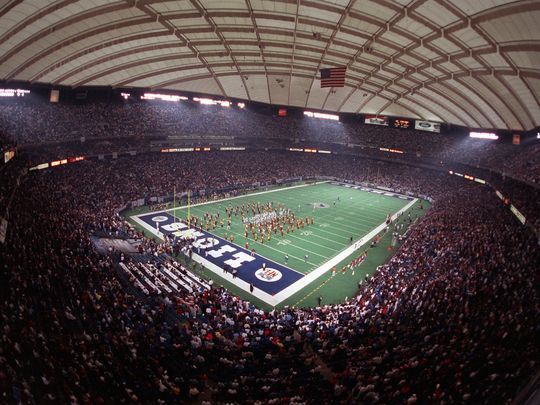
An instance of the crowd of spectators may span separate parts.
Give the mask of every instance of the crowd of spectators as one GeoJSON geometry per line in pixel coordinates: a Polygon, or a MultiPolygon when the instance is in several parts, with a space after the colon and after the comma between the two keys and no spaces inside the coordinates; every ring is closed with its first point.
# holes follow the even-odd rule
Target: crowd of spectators
{"type": "MultiPolygon", "coordinates": [[[[537,265],[540,261],[538,240],[510,214],[488,188],[449,175],[391,163],[362,160],[344,156],[318,156],[289,153],[221,153],[135,156],[103,161],[85,161],[49,170],[29,173],[19,187],[11,206],[6,244],[0,244],[0,274],[2,342],[0,346],[0,397],[3,403],[82,403],[131,402],[136,403],[192,401],[207,403],[509,403],[518,389],[538,367],[539,306],[537,265]],[[89,237],[95,232],[129,228],[117,214],[117,209],[138,198],[170,193],[170,189],[214,189],[296,176],[335,176],[344,179],[369,182],[431,196],[435,202],[393,258],[360,287],[358,296],[342,304],[311,308],[288,308],[266,312],[220,288],[166,296],[141,296],[119,275],[114,257],[97,254],[89,237]]],[[[159,241],[145,244],[150,250],[159,248],[159,241]]]]}
{"type": "Polygon", "coordinates": [[[4,103],[0,111],[0,138],[9,139],[21,145],[26,144],[97,138],[154,137],[158,136],[199,137],[203,143],[211,137],[224,137],[260,140],[265,139],[282,139],[294,141],[354,144],[377,148],[381,147],[397,149],[407,152],[405,157],[454,161],[493,169],[511,176],[540,184],[540,144],[515,146],[507,143],[472,139],[448,134],[442,135],[410,129],[401,129],[363,124],[359,119],[346,119],[342,122],[293,116],[280,117],[248,108],[240,109],[236,107],[206,106],[190,101],[176,103],[156,102],[141,102],[65,104],[57,104],[30,102],[4,103]]]}

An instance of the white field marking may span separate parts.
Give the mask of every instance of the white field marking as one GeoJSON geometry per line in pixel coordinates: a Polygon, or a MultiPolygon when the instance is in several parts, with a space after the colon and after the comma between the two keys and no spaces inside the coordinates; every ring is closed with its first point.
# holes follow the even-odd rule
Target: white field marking
{"type": "MultiPolygon", "coordinates": [[[[374,220],[380,220],[380,217],[384,215],[385,218],[388,211],[386,210],[381,210],[381,214],[382,215],[373,215],[365,211],[363,212],[359,212],[355,213],[352,217],[347,216],[346,218],[339,216],[339,217],[344,219],[338,221],[346,221],[344,222],[353,221],[357,225],[367,224],[371,227],[374,220]]],[[[331,222],[335,222],[336,217],[332,218],[330,214],[326,214],[323,219],[330,218],[331,222]]],[[[365,205],[361,204],[363,205],[353,207],[352,209],[359,210],[365,205]]],[[[340,226],[343,224],[341,222],[340,226]]]]}
{"type": "MultiPolygon", "coordinates": [[[[249,283],[246,282],[238,278],[233,278],[231,272],[224,273],[223,269],[207,260],[203,257],[193,252],[192,259],[204,266],[217,275],[243,290],[253,295],[262,301],[274,307],[278,303],[273,296],[255,287],[253,294],[249,292],[249,283]]],[[[140,225],[160,238],[164,240],[164,235],[155,228],[149,225],[136,216],[132,216],[131,218],[140,225]]],[[[305,278],[305,275],[280,263],[279,264],[297,273],[302,274],[305,278]]]]}
{"type": "MultiPolygon", "coordinates": [[[[372,221],[367,221],[359,216],[354,222],[358,226],[352,226],[341,222],[339,229],[348,228],[350,232],[358,234],[358,230],[362,230],[364,223],[369,225],[368,230],[371,225],[372,221]]],[[[363,206],[367,202],[381,196],[379,195],[373,195],[368,192],[354,189],[354,192],[360,192],[365,197],[348,204],[346,205],[352,205],[355,209],[358,205],[363,206]]],[[[228,198],[231,199],[245,197],[279,191],[286,191],[293,188],[308,186],[313,184],[307,184],[284,188],[280,188],[273,190],[261,192],[228,198]]],[[[218,203],[228,199],[224,199],[191,205],[191,207],[197,207],[201,205],[206,205],[214,203],[218,203]]],[[[303,238],[302,241],[330,250],[327,246],[324,246],[303,238]]],[[[323,220],[333,215],[332,210],[328,209],[329,212],[320,216],[319,219],[323,220]]],[[[329,231],[321,229],[320,231],[340,237],[346,240],[349,238],[329,231]]],[[[281,199],[294,201],[294,198],[286,196],[281,196],[281,199]]],[[[330,242],[330,240],[319,235],[314,234],[313,236],[330,242]]],[[[374,218],[373,216],[365,213],[362,216],[374,218]]],[[[301,247],[291,244],[291,245],[298,249],[303,250],[301,247]]],[[[312,254],[324,257],[316,252],[311,252],[312,254]]],[[[334,225],[330,225],[330,228],[338,229],[334,225]]],[[[291,234],[289,235],[296,239],[301,239],[291,234]]],[[[174,209],[163,210],[157,212],[169,211],[173,210],[174,209]]],[[[316,184],[323,184],[328,182],[317,182],[316,184]]],[[[186,207],[176,207],[176,209],[182,209],[186,207]]],[[[237,235],[242,236],[240,233],[234,233],[237,235]]],[[[150,212],[143,215],[151,214],[150,212]]],[[[373,208],[378,210],[378,207],[373,208]]],[[[386,211],[381,209],[381,211],[387,212],[386,211]]]]}
{"type": "MultiPolygon", "coordinates": [[[[255,241],[251,239],[248,240],[251,242],[256,243],[281,253],[284,256],[286,252],[284,252],[271,246],[266,244],[266,245],[261,244],[260,241],[255,241]]],[[[286,246],[290,246],[295,247],[295,248],[304,252],[307,250],[298,246],[291,243],[286,246]]],[[[246,237],[242,234],[235,232],[229,231],[232,233],[239,236],[239,238],[244,238],[246,237]]],[[[314,252],[309,251],[309,253],[322,257],[326,257],[328,256],[321,255],[314,252]]],[[[293,255],[288,255],[291,257],[300,260],[304,261],[304,259],[293,255]]],[[[312,265],[316,265],[317,264],[308,261],[307,263],[312,265]]],[[[287,234],[286,238],[287,238],[292,235],[291,234],[287,234]]],[[[303,274],[305,273],[300,273],[303,274]]]]}
{"type": "MultiPolygon", "coordinates": [[[[151,226],[139,218],[139,215],[135,215],[130,217],[133,220],[143,227],[148,230],[153,234],[164,240],[164,235],[154,227],[151,226]]],[[[153,214],[154,214],[159,211],[155,211],[157,212],[153,212],[153,214]]]]}
{"type": "MultiPolygon", "coordinates": [[[[346,202],[341,203],[339,209],[344,210],[348,209],[357,210],[362,207],[366,205],[369,201],[373,201],[377,197],[381,197],[378,195],[373,195],[362,195],[362,198],[359,198],[352,203],[346,202]]],[[[325,208],[326,212],[323,214],[321,210],[320,219],[324,218],[329,217],[334,213],[334,210],[330,203],[330,208],[325,208]]],[[[385,212],[385,214],[389,212],[385,208],[374,207],[369,210],[385,212]]],[[[369,213],[364,213],[363,217],[367,217],[373,219],[377,219],[377,217],[368,212],[369,213]]],[[[354,190],[355,193],[370,194],[366,191],[358,190],[354,190]]],[[[325,198],[322,198],[323,200],[327,197],[323,197],[325,198]]]]}
{"type": "MultiPolygon", "coordinates": [[[[295,188],[319,184],[329,183],[326,181],[314,183],[282,188],[238,196],[229,198],[191,205],[191,207],[197,207],[203,205],[213,204],[232,199],[280,191],[286,191],[295,188]]],[[[351,232],[358,234],[358,231],[363,229],[362,225],[367,224],[369,229],[372,225],[372,221],[366,220],[362,218],[363,217],[374,218],[373,216],[367,213],[363,213],[362,217],[354,218],[355,227],[349,224],[341,223],[339,229],[347,228],[351,232]]],[[[358,205],[362,206],[366,205],[366,201],[373,201],[373,199],[382,197],[378,193],[376,195],[365,191],[349,188],[348,190],[361,193],[364,198],[356,199],[353,203],[349,203],[345,205],[352,205],[356,210],[358,205]]],[[[331,207],[327,213],[319,216],[319,220],[324,220],[331,217],[333,214],[331,207]]],[[[153,212],[154,213],[169,211],[177,209],[183,210],[186,206],[181,206],[175,208],[153,212]]],[[[321,230],[321,231],[340,237],[347,238],[329,231],[330,230],[321,230]]],[[[285,195],[280,198],[286,200],[295,201],[295,199],[285,195]]],[[[304,241],[325,248],[328,247],[306,240],[304,241]]],[[[385,212],[387,211],[374,206],[372,210],[380,210],[385,212]]],[[[329,240],[319,235],[313,235],[316,237],[327,240],[329,240]]],[[[330,228],[336,229],[338,228],[331,223],[330,228]]],[[[298,246],[290,244],[298,249],[303,250],[298,246]]],[[[140,214],[143,215],[148,215],[153,213],[140,214]]],[[[352,220],[349,218],[344,218],[344,220],[352,220]]],[[[311,253],[317,255],[316,251],[311,253]]],[[[293,235],[292,235],[296,239],[300,239],[293,235]]],[[[241,234],[235,233],[237,235],[242,236],[241,234]]],[[[333,186],[336,188],[341,186],[333,186]]],[[[314,190],[309,191],[314,193],[314,190]]]]}
{"type": "Polygon", "coordinates": [[[250,284],[244,281],[237,277],[233,278],[232,274],[228,272],[224,273],[222,268],[207,260],[203,257],[193,252],[192,259],[199,263],[217,275],[234,285],[273,307],[278,303],[275,298],[275,297],[255,287],[253,293],[250,293],[250,284]]]}
{"type": "MultiPolygon", "coordinates": [[[[161,239],[164,240],[164,235],[153,227],[148,224],[139,218],[139,216],[131,216],[132,219],[143,227],[148,230],[161,239]]],[[[274,260],[267,258],[270,260],[292,271],[304,276],[306,274],[294,269],[293,269],[274,260]]],[[[227,244],[239,247],[245,250],[245,248],[233,242],[226,241],[227,244]]],[[[289,254],[289,257],[304,261],[305,260],[289,254]]],[[[270,247],[272,246],[266,246],[273,249],[285,255],[283,251],[270,247]]],[[[307,264],[317,265],[308,261],[307,264]]],[[[174,218],[179,219],[177,216],[173,216],[174,218]]],[[[260,257],[264,257],[259,254],[260,257]]],[[[145,213],[141,215],[146,215],[145,213]]]]}
{"type": "MultiPolygon", "coordinates": [[[[336,250],[323,245],[318,244],[314,242],[311,242],[305,239],[295,236],[293,232],[287,234],[287,238],[290,237],[297,239],[303,242],[308,242],[314,245],[331,250],[335,251],[336,250]]],[[[322,255],[316,252],[309,250],[303,248],[299,246],[289,242],[288,246],[292,246],[300,250],[309,252],[310,254],[325,258],[328,256],[326,255],[322,255]]],[[[232,234],[236,235],[240,238],[246,238],[243,234],[231,230],[227,231],[232,234]]],[[[277,251],[283,254],[286,254],[282,250],[276,249],[269,245],[264,245],[269,248],[277,251]]],[[[256,241],[252,239],[247,240],[254,243],[260,244],[260,241],[256,241]]],[[[299,260],[304,260],[292,255],[290,256],[299,260]]],[[[316,266],[316,263],[312,263],[308,261],[307,263],[316,266]]],[[[179,217],[173,216],[177,219],[179,217]]],[[[276,238],[276,236],[273,237],[276,238]]]]}
{"type": "MultiPolygon", "coordinates": [[[[335,249],[329,247],[309,240],[308,239],[300,238],[296,236],[292,233],[288,234],[287,233],[287,237],[291,237],[310,244],[318,246],[318,247],[330,250],[334,253],[335,249]]],[[[318,235],[313,234],[312,236],[320,238],[330,242],[335,242],[335,240],[328,239],[318,235]]],[[[328,257],[324,255],[320,255],[315,252],[310,252],[316,255],[318,255],[322,257],[328,257]]],[[[301,249],[303,249],[298,246],[291,243],[290,245],[301,249]]],[[[242,237],[244,235],[234,232],[230,232],[233,233],[242,237]]],[[[299,232],[298,228],[296,231],[299,232]]],[[[300,232],[302,232],[301,229],[300,232]]]]}
{"type": "MultiPolygon", "coordinates": [[[[349,203],[346,205],[352,205],[353,209],[357,209],[356,206],[364,206],[367,201],[373,201],[382,195],[370,193],[369,192],[355,189],[349,189],[357,193],[365,198],[356,199],[353,203],[349,203]]],[[[329,183],[326,181],[311,184],[307,184],[283,188],[278,188],[278,189],[239,196],[228,198],[231,199],[245,197],[279,191],[286,191],[290,189],[312,185],[329,183]]],[[[378,219],[369,213],[364,213],[355,223],[367,224],[369,226],[368,230],[372,225],[372,221],[363,219],[362,217],[366,217],[374,219],[378,219]]],[[[333,213],[331,208],[331,204],[329,204],[329,212],[319,216],[319,219],[324,219],[331,216],[333,213]]],[[[284,195],[279,198],[286,201],[296,201],[296,198],[284,195]]],[[[211,203],[223,201],[227,199],[213,201],[192,205],[190,206],[193,207],[200,205],[206,205],[211,203]]],[[[371,209],[387,213],[387,209],[382,209],[378,207],[374,207],[371,209]]],[[[177,209],[184,209],[185,207],[177,207],[177,209]]],[[[358,231],[355,227],[353,231],[358,231]]],[[[319,192],[317,196],[322,195],[319,192]]],[[[341,186],[333,186],[337,188],[341,186]]],[[[323,199],[327,199],[326,195],[323,199]]],[[[312,189],[310,192],[314,192],[312,189]]],[[[171,209],[165,210],[170,211],[171,209]]]]}
{"type": "MultiPolygon", "coordinates": [[[[352,189],[350,190],[360,194],[364,198],[359,198],[351,203],[343,201],[340,205],[344,209],[343,205],[350,206],[354,209],[358,209],[358,206],[362,207],[366,205],[368,201],[373,201],[376,199],[381,197],[381,195],[377,194],[370,193],[366,191],[352,189]]],[[[321,219],[332,216],[332,204],[328,202],[329,208],[325,209],[330,212],[328,212],[319,216],[320,220],[321,219]]],[[[327,193],[318,193],[316,198],[323,197],[319,199],[325,200],[332,197],[330,196],[326,196],[327,193]]],[[[295,197],[281,196],[281,200],[286,201],[297,201],[295,197]]],[[[384,212],[385,215],[388,211],[376,206],[371,208],[369,210],[384,212]]],[[[378,218],[367,212],[363,214],[363,217],[367,217],[372,219],[376,219],[378,218]]],[[[362,219],[364,218],[359,218],[362,222],[366,222],[371,226],[372,221],[366,221],[362,219]]],[[[280,190],[286,191],[287,187],[280,190]]],[[[334,186],[335,188],[340,187],[338,186],[334,186]]],[[[310,192],[314,192],[312,189],[310,192]]],[[[246,197],[252,195],[246,195],[246,197]]],[[[288,205],[294,205],[293,203],[288,205]]]]}
{"type": "Polygon", "coordinates": [[[327,230],[325,229],[329,227],[324,226],[326,227],[321,227],[317,228],[318,231],[335,236],[339,238],[347,239],[346,237],[341,234],[337,234],[333,232],[327,230]]]}
{"type": "Polygon", "coordinates": [[[334,224],[330,225],[327,229],[330,229],[335,230],[352,232],[354,234],[358,234],[360,230],[361,231],[369,231],[374,224],[370,226],[366,226],[365,224],[361,224],[357,226],[351,226],[339,223],[335,225],[334,224]]]}
{"type": "Polygon", "coordinates": [[[331,215],[336,215],[332,212],[327,214],[321,215],[318,218],[319,222],[323,221],[326,222],[339,222],[340,226],[348,222],[353,221],[356,226],[360,226],[366,224],[371,228],[375,219],[380,220],[379,218],[375,217],[371,217],[371,220],[363,218],[368,216],[363,213],[356,213],[358,214],[362,214],[352,218],[350,217],[345,218],[340,216],[336,217],[331,215]],[[343,218],[337,221],[336,218],[343,218]]]}
{"type": "MultiPolygon", "coordinates": [[[[283,301],[307,286],[320,277],[340,262],[345,259],[355,251],[359,249],[386,227],[386,222],[383,222],[369,233],[355,242],[350,246],[311,272],[301,279],[273,296],[279,303],[283,301]]],[[[396,219],[398,215],[412,207],[419,199],[415,198],[391,217],[392,221],[396,219]]]]}
{"type": "MultiPolygon", "coordinates": [[[[358,216],[358,212],[348,212],[345,214],[350,215],[357,217],[360,219],[367,218],[373,220],[374,220],[378,219],[379,215],[374,215],[373,216],[373,212],[380,212],[381,214],[380,215],[385,215],[388,213],[388,209],[381,208],[377,207],[372,207],[368,210],[364,209],[361,216],[359,218],[358,216]]],[[[345,208],[345,207],[341,209],[348,209],[359,210],[365,208],[366,205],[363,201],[362,203],[353,205],[353,206],[345,208]]]]}
{"type": "MultiPolygon", "coordinates": [[[[275,306],[307,286],[320,277],[326,272],[343,260],[355,251],[359,249],[387,226],[385,221],[369,233],[317,268],[293,284],[273,296],[256,289],[253,295],[270,305],[275,306]]],[[[246,291],[249,292],[249,284],[237,278],[233,279],[231,274],[224,274],[222,269],[194,253],[193,257],[197,256],[202,259],[201,263],[215,273],[225,278],[233,284],[246,291]],[[204,265],[203,261],[209,263],[204,265]]],[[[294,186],[283,189],[270,190],[257,193],[239,196],[197,204],[192,206],[204,205],[223,201],[279,191],[318,184],[328,183],[328,181],[318,182],[317,183],[294,186]]],[[[143,227],[164,240],[163,234],[137,217],[173,210],[174,208],[171,209],[148,212],[130,217],[143,227]]],[[[391,217],[393,222],[401,213],[406,211],[416,203],[419,199],[415,198],[391,217]]],[[[281,250],[266,246],[283,254],[281,250]]],[[[289,256],[302,261],[305,260],[291,255],[289,256]]],[[[176,207],[175,209],[187,208],[187,206],[182,207],[176,207]]],[[[293,269],[290,269],[298,273],[303,274],[293,269]]],[[[308,261],[308,264],[314,264],[308,261]]]]}
{"type": "MultiPolygon", "coordinates": [[[[323,275],[333,267],[353,253],[354,251],[358,250],[387,226],[385,221],[369,233],[320,266],[291,285],[273,296],[257,289],[255,290],[253,295],[270,305],[275,306],[307,286],[323,275]]],[[[246,291],[249,292],[249,284],[239,278],[233,279],[231,273],[224,274],[222,269],[193,252],[193,258],[213,272],[219,275],[233,284],[246,291]]],[[[130,217],[145,228],[162,239],[163,239],[163,234],[135,216],[130,217]]],[[[391,217],[393,222],[399,215],[412,207],[419,199],[415,198],[391,217]]],[[[273,249],[282,252],[277,249],[273,249]]]]}
{"type": "MultiPolygon", "coordinates": [[[[308,184],[304,184],[287,187],[279,188],[248,194],[231,197],[194,204],[190,204],[190,207],[194,207],[211,204],[242,198],[271,193],[281,191],[281,192],[297,188],[306,187],[322,184],[328,183],[328,181],[317,182],[308,184]]],[[[171,208],[164,210],[160,210],[151,212],[147,212],[139,215],[149,215],[161,212],[166,212],[181,209],[187,208],[189,206],[185,205],[171,208]]]]}
{"type": "MultiPolygon", "coordinates": [[[[135,217],[131,217],[138,223],[143,226],[150,231],[158,236],[162,239],[164,239],[163,234],[152,227],[145,222],[135,217]]],[[[307,252],[311,255],[313,255],[325,258],[328,256],[322,255],[316,252],[306,249],[304,249],[294,244],[290,243],[289,242],[288,246],[292,246],[299,250],[307,252]]],[[[303,242],[310,241],[295,236],[292,232],[286,236],[301,240],[303,242]]],[[[286,252],[284,252],[269,245],[264,245],[271,249],[281,253],[285,255],[286,252]]],[[[301,261],[305,261],[305,259],[291,254],[289,257],[294,258],[301,261]]],[[[322,245],[315,243],[311,242],[309,243],[331,250],[335,251],[335,250],[322,245]]],[[[260,241],[256,241],[249,239],[249,243],[260,245],[260,241]]],[[[239,237],[244,237],[239,233],[231,231],[229,232],[236,235],[239,237]]],[[[307,263],[313,266],[319,265],[321,263],[313,263],[309,261],[307,263]]],[[[226,241],[227,243],[232,245],[241,246],[233,242],[226,241]]],[[[304,275],[306,274],[293,269],[291,270],[304,275]]],[[[179,219],[183,219],[173,215],[174,218],[179,219]]],[[[148,215],[146,214],[140,214],[143,215],[148,215]]]]}
{"type": "Polygon", "coordinates": [[[368,222],[367,226],[364,224],[353,225],[349,225],[345,222],[341,221],[335,221],[337,222],[332,222],[332,223],[329,228],[332,229],[339,229],[339,230],[351,232],[358,235],[358,231],[363,229],[367,227],[368,230],[373,226],[373,222],[370,227],[368,222]]]}
{"type": "MultiPolygon", "coordinates": [[[[329,246],[319,244],[310,240],[305,238],[312,237],[316,237],[330,242],[342,244],[339,243],[334,240],[323,237],[314,233],[315,232],[308,228],[309,229],[304,229],[304,231],[300,230],[297,229],[296,231],[301,233],[307,230],[313,232],[312,234],[308,235],[301,235],[306,237],[304,238],[301,238],[295,235],[289,234],[286,236],[291,236],[304,242],[312,244],[326,249],[335,251],[335,249],[328,247],[329,246]]],[[[325,257],[324,254],[323,257],[325,257]]]]}
{"type": "MultiPolygon", "coordinates": [[[[318,221],[322,222],[317,229],[319,231],[333,235],[333,236],[342,237],[345,239],[349,239],[340,234],[338,234],[330,231],[327,229],[334,229],[338,228],[341,229],[345,226],[349,226],[342,223],[340,227],[333,225],[334,222],[332,217],[333,213],[332,212],[319,216],[318,221]],[[329,228],[324,230],[320,225],[324,225],[324,228],[329,228]],[[330,222],[323,222],[328,221],[330,222]]],[[[363,228],[365,222],[369,225],[368,230],[371,228],[373,221],[369,221],[361,220],[359,225],[356,227],[354,227],[354,232],[357,233],[359,229],[363,228]]],[[[361,209],[360,207],[355,209],[361,209]]],[[[366,216],[363,213],[362,216],[366,216]]]]}
{"type": "MultiPolygon", "coordinates": [[[[302,238],[295,236],[297,235],[288,234],[287,237],[293,237],[293,238],[301,240],[303,242],[311,244],[328,250],[335,251],[335,249],[329,247],[324,245],[319,244],[308,239],[307,240],[307,235],[306,238],[302,238]]],[[[317,237],[326,240],[326,241],[335,242],[335,241],[313,234],[308,236],[310,237],[317,237]]],[[[327,256],[321,255],[321,257],[325,257],[327,256]]],[[[295,245],[290,244],[294,247],[295,245]]]]}
{"type": "MultiPolygon", "coordinates": [[[[317,231],[327,233],[331,235],[336,236],[339,238],[343,238],[347,239],[349,238],[345,236],[341,233],[337,233],[328,231],[328,229],[337,229],[344,230],[334,226],[328,226],[324,228],[318,228],[317,231]]],[[[355,228],[355,233],[357,234],[360,232],[358,231],[363,231],[363,227],[361,226],[359,226],[355,228]]],[[[370,228],[369,228],[365,231],[369,231],[370,228]]]]}

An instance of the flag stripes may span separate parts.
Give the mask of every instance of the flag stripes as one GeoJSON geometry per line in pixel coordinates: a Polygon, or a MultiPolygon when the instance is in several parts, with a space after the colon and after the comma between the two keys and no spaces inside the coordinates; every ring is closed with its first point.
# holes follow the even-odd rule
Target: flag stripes
{"type": "Polygon", "coordinates": [[[341,66],[343,67],[328,68],[324,69],[320,69],[321,81],[321,88],[330,87],[344,87],[345,81],[345,77],[347,66],[341,66]]]}

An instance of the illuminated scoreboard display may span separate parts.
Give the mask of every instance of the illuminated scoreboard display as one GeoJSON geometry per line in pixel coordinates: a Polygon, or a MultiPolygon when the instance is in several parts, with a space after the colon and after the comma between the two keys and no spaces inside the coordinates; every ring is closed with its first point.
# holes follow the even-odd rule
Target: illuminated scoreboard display
{"type": "Polygon", "coordinates": [[[393,122],[393,126],[396,128],[407,129],[411,127],[411,120],[405,119],[395,119],[393,122]]]}

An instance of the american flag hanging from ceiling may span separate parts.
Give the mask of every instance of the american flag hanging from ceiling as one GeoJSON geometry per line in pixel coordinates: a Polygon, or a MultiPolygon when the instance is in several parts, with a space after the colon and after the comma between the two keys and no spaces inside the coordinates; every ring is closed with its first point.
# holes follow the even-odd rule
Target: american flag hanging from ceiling
{"type": "Polygon", "coordinates": [[[345,77],[347,66],[342,66],[340,67],[328,68],[324,69],[320,69],[321,83],[321,88],[330,87],[344,87],[345,81],[345,77]]]}

